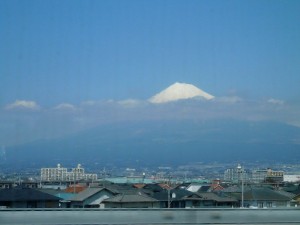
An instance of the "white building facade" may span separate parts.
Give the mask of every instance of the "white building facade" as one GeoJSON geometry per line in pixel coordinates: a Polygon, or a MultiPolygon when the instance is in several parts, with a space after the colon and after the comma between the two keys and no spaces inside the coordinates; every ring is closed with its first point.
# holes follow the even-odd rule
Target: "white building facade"
{"type": "Polygon", "coordinates": [[[62,167],[59,163],[56,168],[41,168],[41,181],[70,181],[89,180],[97,180],[97,174],[91,174],[85,173],[84,167],[83,169],[79,163],[76,168],[72,168],[70,172],[68,172],[67,168],[62,167]]]}

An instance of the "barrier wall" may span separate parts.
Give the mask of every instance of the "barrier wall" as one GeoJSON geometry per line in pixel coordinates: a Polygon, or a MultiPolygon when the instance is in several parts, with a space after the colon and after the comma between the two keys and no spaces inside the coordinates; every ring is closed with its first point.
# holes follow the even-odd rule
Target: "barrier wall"
{"type": "Polygon", "coordinates": [[[63,225],[70,224],[74,225],[111,224],[117,225],[126,224],[208,224],[257,224],[300,224],[300,209],[296,208],[280,209],[274,209],[156,209],[83,209],[39,209],[27,210],[19,209],[15,210],[9,209],[0,209],[0,224],[3,225],[54,225],[63,225]]]}

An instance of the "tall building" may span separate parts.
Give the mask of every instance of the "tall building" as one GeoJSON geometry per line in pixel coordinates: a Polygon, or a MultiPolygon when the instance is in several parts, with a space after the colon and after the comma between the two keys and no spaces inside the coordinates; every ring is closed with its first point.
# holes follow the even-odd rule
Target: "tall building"
{"type": "Polygon", "coordinates": [[[89,174],[85,173],[84,167],[83,169],[79,163],[76,168],[72,168],[70,172],[67,171],[67,168],[63,168],[59,163],[56,168],[41,168],[41,181],[70,181],[89,180],[96,180],[97,178],[97,174],[89,174]]]}
{"type": "Polygon", "coordinates": [[[252,170],[252,174],[251,179],[253,183],[261,183],[265,181],[266,179],[266,175],[267,177],[268,170],[264,169],[255,169],[257,170],[252,170]]]}
{"type": "Polygon", "coordinates": [[[235,168],[232,168],[225,170],[224,175],[224,180],[226,181],[235,182],[237,183],[242,181],[243,178],[243,181],[247,181],[249,178],[249,172],[243,168],[239,165],[235,168]]]}

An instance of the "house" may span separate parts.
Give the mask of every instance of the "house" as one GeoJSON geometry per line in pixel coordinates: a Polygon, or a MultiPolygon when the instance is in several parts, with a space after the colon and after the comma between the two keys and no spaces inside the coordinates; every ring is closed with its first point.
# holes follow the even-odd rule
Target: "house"
{"type": "Polygon", "coordinates": [[[199,192],[206,192],[210,189],[211,185],[206,183],[190,183],[185,186],[179,186],[179,188],[188,190],[189,191],[194,193],[199,192]]]}
{"type": "Polygon", "coordinates": [[[121,184],[115,184],[111,183],[113,184],[109,184],[104,187],[114,192],[115,193],[121,194],[126,193],[126,194],[131,193],[138,193],[136,192],[140,189],[135,186],[136,185],[123,183],[121,184]]]}
{"type": "Polygon", "coordinates": [[[292,200],[291,202],[294,207],[299,207],[300,205],[300,194],[296,195],[295,195],[292,200]]]}
{"type": "Polygon", "coordinates": [[[214,193],[215,192],[205,192],[201,193],[194,193],[191,195],[183,198],[185,201],[186,208],[202,208],[209,207],[209,208],[213,207],[217,207],[228,208],[237,207],[239,204],[238,200],[234,198],[226,196],[226,195],[214,193]]]}
{"type": "Polygon", "coordinates": [[[185,197],[189,196],[193,193],[184,189],[170,189],[168,190],[164,190],[159,192],[153,193],[152,197],[160,202],[160,208],[185,208],[185,206],[186,208],[184,196],[185,197]]]}
{"type": "Polygon", "coordinates": [[[86,189],[73,196],[73,197],[69,199],[69,207],[74,208],[95,208],[104,207],[101,203],[103,202],[102,201],[111,197],[115,195],[116,193],[106,188],[86,188],[86,189]]]}
{"type": "Polygon", "coordinates": [[[242,196],[244,203],[244,207],[255,208],[264,208],[285,207],[290,207],[293,196],[288,193],[284,191],[279,191],[275,190],[265,187],[247,187],[244,192],[233,193],[229,194],[233,197],[236,197],[240,202],[240,206],[242,206],[242,196]]]}
{"type": "Polygon", "coordinates": [[[222,185],[221,187],[220,180],[218,179],[215,180],[214,179],[210,187],[207,191],[210,192],[218,192],[224,189],[224,188],[222,185]]]}
{"type": "Polygon", "coordinates": [[[141,194],[120,194],[116,196],[107,199],[103,201],[104,207],[107,208],[160,208],[160,206],[159,201],[155,199],[140,193],[141,194]]]}
{"type": "Polygon", "coordinates": [[[65,192],[68,193],[72,193],[76,194],[80,192],[81,192],[87,188],[85,185],[79,185],[81,184],[73,185],[75,184],[71,185],[65,189],[65,192]]]}
{"type": "Polygon", "coordinates": [[[59,206],[61,208],[70,208],[70,200],[68,200],[72,198],[77,194],[75,193],[65,192],[64,190],[54,189],[45,189],[41,188],[43,189],[39,189],[39,191],[55,196],[61,198],[59,206]]]}
{"type": "Polygon", "coordinates": [[[284,191],[292,193],[298,195],[300,194],[300,185],[298,184],[292,184],[286,183],[285,186],[282,187],[282,188],[284,191]]]}
{"type": "Polygon", "coordinates": [[[59,206],[59,202],[61,198],[45,193],[35,189],[27,188],[12,188],[8,189],[0,189],[0,206],[6,207],[9,208],[58,208],[59,206]]]}

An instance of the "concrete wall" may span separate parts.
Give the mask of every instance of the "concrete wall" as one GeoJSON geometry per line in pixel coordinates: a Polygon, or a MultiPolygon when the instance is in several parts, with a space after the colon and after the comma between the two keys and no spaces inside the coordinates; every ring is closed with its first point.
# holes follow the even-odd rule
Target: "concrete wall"
{"type": "Polygon", "coordinates": [[[134,225],[147,224],[187,224],[191,225],[208,224],[225,224],[229,225],[244,224],[257,224],[255,225],[270,224],[275,225],[300,224],[300,208],[292,208],[290,209],[163,209],[103,209],[61,210],[57,209],[37,210],[16,210],[0,209],[0,224],[11,225],[38,225],[47,223],[47,225],[68,224],[76,225],[89,224],[130,224],[134,225]]]}

